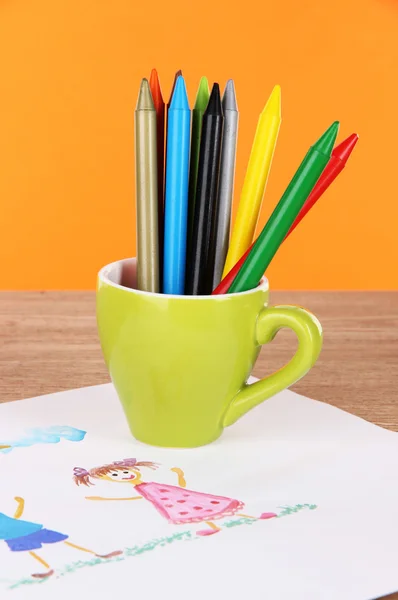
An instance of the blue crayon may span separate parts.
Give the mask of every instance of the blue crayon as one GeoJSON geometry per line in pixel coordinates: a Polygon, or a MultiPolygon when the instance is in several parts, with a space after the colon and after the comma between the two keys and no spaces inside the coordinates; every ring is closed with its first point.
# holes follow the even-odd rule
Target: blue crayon
{"type": "Polygon", "coordinates": [[[166,294],[184,295],[186,256],[189,164],[190,138],[190,120],[191,116],[184,79],[181,75],[177,80],[168,113],[167,128],[166,173],[165,204],[164,254],[163,291],[166,294]]]}

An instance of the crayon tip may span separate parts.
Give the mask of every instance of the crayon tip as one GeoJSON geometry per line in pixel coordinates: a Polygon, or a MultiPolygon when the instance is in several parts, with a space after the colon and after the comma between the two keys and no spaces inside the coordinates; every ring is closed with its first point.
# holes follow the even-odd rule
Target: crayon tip
{"type": "Polygon", "coordinates": [[[338,133],[340,125],[338,121],[335,121],[322,135],[313,145],[312,147],[318,151],[326,155],[330,156],[338,133]]]}
{"type": "Polygon", "coordinates": [[[153,99],[155,106],[158,104],[163,104],[163,100],[159,79],[158,74],[156,69],[152,69],[150,77],[149,84],[153,99]]]}
{"type": "Polygon", "coordinates": [[[338,158],[345,164],[352,152],[359,138],[359,136],[355,133],[353,133],[333,149],[332,155],[338,158]]]}
{"type": "Polygon", "coordinates": [[[208,114],[216,115],[223,114],[221,100],[219,84],[214,82],[211,92],[206,111],[207,115],[208,114]]]}
{"type": "Polygon", "coordinates": [[[224,111],[229,110],[237,112],[238,110],[235,90],[234,83],[232,79],[227,81],[222,100],[222,104],[224,111]]]}
{"type": "Polygon", "coordinates": [[[175,74],[170,96],[169,101],[167,106],[170,107],[171,102],[174,92],[176,84],[177,81],[179,77],[182,77],[182,70],[178,70],[175,74]]]}
{"type": "Polygon", "coordinates": [[[171,99],[170,110],[189,110],[189,106],[187,93],[184,78],[181,76],[179,76],[176,83],[173,95],[171,99]]]}
{"type": "Polygon", "coordinates": [[[195,102],[194,109],[204,112],[206,109],[210,95],[208,82],[207,78],[203,76],[200,81],[197,93],[195,102]]]}
{"type": "Polygon", "coordinates": [[[275,85],[272,91],[262,112],[263,113],[267,113],[273,116],[278,116],[276,117],[281,118],[281,89],[279,85],[275,85]]]}
{"type": "Polygon", "coordinates": [[[141,83],[136,109],[139,110],[154,110],[154,105],[153,100],[148,81],[145,77],[141,83]]]}

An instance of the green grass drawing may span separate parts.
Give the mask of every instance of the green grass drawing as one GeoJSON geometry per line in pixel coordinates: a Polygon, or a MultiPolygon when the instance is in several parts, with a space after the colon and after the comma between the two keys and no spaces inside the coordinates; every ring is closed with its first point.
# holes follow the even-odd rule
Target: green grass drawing
{"type": "MultiPolygon", "coordinates": [[[[137,545],[123,549],[123,554],[118,556],[107,559],[94,558],[84,561],[76,561],[64,566],[54,577],[58,579],[74,573],[83,568],[94,567],[101,564],[113,562],[113,563],[120,562],[139,556],[147,552],[151,552],[160,547],[166,547],[176,542],[189,542],[200,538],[201,537],[187,530],[187,531],[178,532],[171,535],[151,540],[142,545],[137,545]]],[[[27,577],[16,581],[11,581],[0,578],[0,582],[8,584],[8,589],[11,590],[30,585],[43,585],[51,579],[35,579],[31,577],[27,577]]],[[[292,506],[285,506],[277,507],[282,510],[277,514],[275,518],[280,518],[294,514],[306,509],[313,510],[318,506],[314,504],[299,504],[292,506]]],[[[238,519],[232,519],[223,523],[223,527],[229,529],[244,525],[252,525],[260,520],[258,519],[251,519],[242,517],[238,519]]]]}

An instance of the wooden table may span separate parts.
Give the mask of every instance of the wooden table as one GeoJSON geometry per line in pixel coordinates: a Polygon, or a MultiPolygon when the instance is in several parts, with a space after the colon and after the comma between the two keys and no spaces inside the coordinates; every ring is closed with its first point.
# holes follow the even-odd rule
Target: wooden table
{"type": "MultiPolygon", "coordinates": [[[[318,363],[306,377],[292,388],[299,393],[327,402],[388,429],[398,431],[398,292],[274,292],[271,297],[271,304],[299,304],[313,311],[319,317],[324,329],[324,347],[318,363]]],[[[0,402],[4,402],[79,387],[103,383],[109,380],[103,361],[96,332],[95,309],[95,297],[93,292],[58,292],[24,293],[2,292],[0,296],[0,402]]],[[[263,349],[253,374],[260,377],[278,368],[289,359],[295,346],[294,334],[282,330],[273,343],[263,349]]],[[[398,593],[388,598],[398,600],[398,593]]]]}

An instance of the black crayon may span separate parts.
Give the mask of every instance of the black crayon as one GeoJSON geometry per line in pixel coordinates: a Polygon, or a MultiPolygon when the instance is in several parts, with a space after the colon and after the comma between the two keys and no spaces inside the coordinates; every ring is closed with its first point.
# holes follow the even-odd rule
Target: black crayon
{"type": "Polygon", "coordinates": [[[219,87],[216,82],[213,86],[207,108],[203,116],[198,171],[191,251],[187,264],[186,286],[185,293],[189,295],[204,295],[211,294],[215,257],[215,246],[211,242],[212,235],[215,235],[215,221],[217,205],[220,163],[224,120],[219,87]]]}

